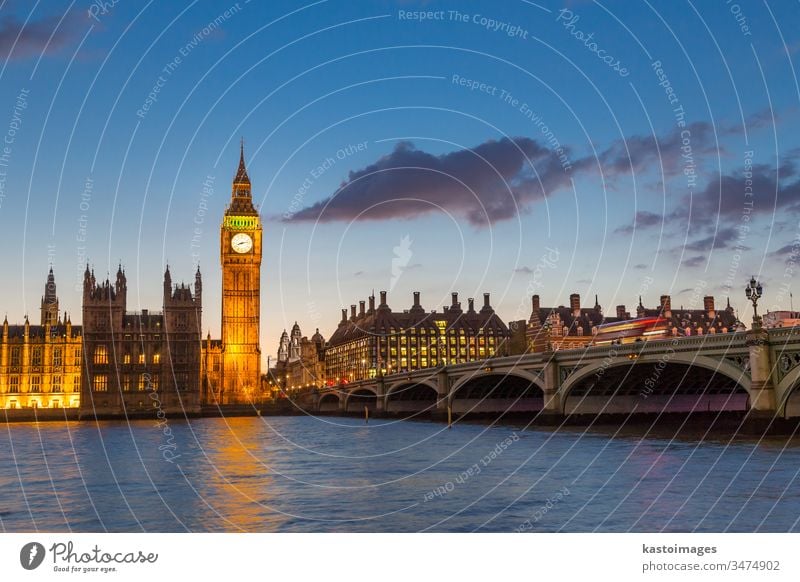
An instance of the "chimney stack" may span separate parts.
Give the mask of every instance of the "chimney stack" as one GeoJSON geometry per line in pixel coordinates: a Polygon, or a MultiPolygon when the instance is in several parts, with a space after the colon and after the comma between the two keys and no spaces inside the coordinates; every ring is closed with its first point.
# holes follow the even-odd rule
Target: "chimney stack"
{"type": "Polygon", "coordinates": [[[616,315],[618,319],[626,319],[626,310],[625,305],[617,305],[616,308],[616,315]]]}
{"type": "Polygon", "coordinates": [[[487,308],[491,308],[490,303],[490,293],[484,293],[484,307],[487,308]]]}
{"type": "Polygon", "coordinates": [[[420,292],[416,291],[414,292],[413,293],[413,306],[415,307],[419,307],[420,305],[420,292]]]}
{"type": "Polygon", "coordinates": [[[356,316],[356,304],[355,306],[354,304],[350,306],[351,314],[351,320],[355,320],[356,316]]]}
{"type": "Polygon", "coordinates": [[[704,296],[704,309],[707,314],[709,319],[714,319],[716,314],[715,315],[715,311],[714,296],[704,296]]]}
{"type": "Polygon", "coordinates": [[[359,316],[362,317],[365,315],[365,307],[366,303],[364,300],[360,300],[362,301],[359,301],[359,316]]]}
{"type": "Polygon", "coordinates": [[[387,307],[387,292],[385,291],[380,291],[380,303],[379,307],[387,307]]]}
{"type": "Polygon", "coordinates": [[[451,295],[452,300],[451,305],[452,309],[458,307],[458,293],[456,292],[452,292],[451,295]]]}
{"type": "Polygon", "coordinates": [[[534,294],[536,295],[532,295],[531,301],[532,303],[532,312],[538,312],[540,309],[540,298],[538,294],[534,294]]]}
{"type": "Polygon", "coordinates": [[[573,317],[580,317],[580,295],[574,293],[570,295],[570,308],[572,312],[573,317]]]}
{"type": "Polygon", "coordinates": [[[468,298],[468,311],[470,312],[474,312],[474,299],[472,298],[468,298]]]}
{"type": "Polygon", "coordinates": [[[374,291],[373,293],[369,298],[369,313],[374,313],[375,309],[375,300],[374,291]]]}
{"type": "Polygon", "coordinates": [[[340,323],[345,323],[347,320],[347,312],[346,308],[341,310],[342,314],[342,319],[340,323]]]}

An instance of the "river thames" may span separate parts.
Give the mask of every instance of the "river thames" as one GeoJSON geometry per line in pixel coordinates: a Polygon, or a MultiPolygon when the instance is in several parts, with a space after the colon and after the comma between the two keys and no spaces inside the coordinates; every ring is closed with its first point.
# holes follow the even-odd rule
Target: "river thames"
{"type": "Polygon", "coordinates": [[[643,428],[622,434],[573,428],[564,430],[458,423],[450,431],[442,424],[410,421],[299,417],[169,420],[167,433],[152,421],[133,422],[5,424],[0,443],[0,525],[3,531],[177,532],[188,531],[310,532],[321,531],[393,532],[437,531],[442,532],[498,531],[570,532],[745,531],[787,532],[800,530],[800,439],[735,437],[722,439],[652,437],[643,428]]]}

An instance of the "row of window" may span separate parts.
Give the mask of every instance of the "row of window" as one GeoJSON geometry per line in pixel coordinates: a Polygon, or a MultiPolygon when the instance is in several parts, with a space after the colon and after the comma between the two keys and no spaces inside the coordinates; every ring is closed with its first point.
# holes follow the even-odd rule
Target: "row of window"
{"type": "MultiPolygon", "coordinates": [[[[45,365],[44,350],[43,346],[36,346],[30,347],[30,353],[29,362],[31,366],[40,366],[45,365]]],[[[12,346],[10,350],[9,366],[21,366],[23,363],[23,350],[22,346],[12,346]]],[[[65,355],[64,348],[58,347],[53,347],[49,363],[56,367],[64,365],[65,355]]],[[[80,348],[75,348],[72,352],[72,359],[73,365],[78,366],[81,364],[81,357],[80,348]]]]}
{"type": "MultiPolygon", "coordinates": [[[[139,375],[126,374],[121,377],[121,387],[123,391],[143,391],[150,390],[157,391],[159,386],[159,376],[144,373],[139,375]]],[[[92,389],[96,392],[107,392],[109,387],[109,376],[105,374],[96,374],[93,378],[92,389]]]]}
{"type": "MultiPolygon", "coordinates": [[[[160,378],[159,374],[154,374],[143,373],[139,374],[124,374],[120,375],[120,386],[121,390],[126,392],[133,391],[158,391],[160,386],[160,378]]],[[[99,374],[95,374],[92,378],[92,390],[96,392],[108,392],[110,387],[110,382],[117,375],[99,374]]],[[[187,373],[177,373],[175,377],[179,390],[188,390],[190,387],[190,375],[187,373]]]]}
{"type": "MultiPolygon", "coordinates": [[[[100,365],[109,363],[109,355],[108,348],[104,345],[99,345],[94,348],[93,359],[93,363],[100,365]]],[[[151,364],[160,364],[161,358],[160,352],[154,352],[151,356],[151,364]]],[[[132,364],[132,356],[130,352],[123,353],[122,362],[124,364],[132,364]]],[[[140,352],[136,357],[136,362],[139,364],[146,364],[146,356],[144,352],[140,352]]]]}
{"type": "MultiPolygon", "coordinates": [[[[71,386],[65,386],[62,382],[62,376],[58,375],[53,375],[50,382],[49,392],[58,393],[71,389],[72,392],[80,392],[80,377],[75,375],[72,379],[71,386]]],[[[29,378],[28,392],[33,393],[38,393],[42,392],[42,377],[38,375],[34,375],[29,378]]],[[[9,382],[5,392],[12,393],[19,393],[21,385],[21,377],[17,375],[9,376],[9,382]]]]}

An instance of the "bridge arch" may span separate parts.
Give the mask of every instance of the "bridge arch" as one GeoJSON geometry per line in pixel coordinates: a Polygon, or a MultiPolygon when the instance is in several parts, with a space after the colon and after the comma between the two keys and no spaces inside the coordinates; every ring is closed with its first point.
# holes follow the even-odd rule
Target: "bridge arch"
{"type": "Polygon", "coordinates": [[[320,396],[317,407],[320,412],[331,412],[338,411],[340,403],[340,395],[336,392],[326,392],[320,396]]]}
{"type": "Polygon", "coordinates": [[[376,389],[369,387],[360,387],[352,390],[345,395],[344,408],[345,412],[363,412],[365,406],[372,412],[377,409],[377,401],[378,395],[376,389]]]}
{"type": "Polygon", "coordinates": [[[448,395],[448,402],[454,413],[461,414],[492,413],[535,412],[542,410],[544,403],[544,383],[536,376],[523,370],[514,370],[513,372],[497,371],[468,374],[458,379],[453,385],[448,395]]]}
{"type": "Polygon", "coordinates": [[[749,406],[751,394],[751,382],[749,374],[732,363],[704,356],[692,356],[671,352],[645,355],[630,361],[624,353],[610,365],[607,359],[587,365],[569,376],[558,390],[563,414],[654,412],[674,412],[736,410],[746,410],[749,406]],[[672,382],[677,379],[679,383],[677,387],[672,382]]]}
{"type": "Polygon", "coordinates": [[[800,416],[800,366],[794,366],[778,384],[775,388],[775,394],[778,414],[782,413],[786,418],[800,416]]]}
{"type": "Polygon", "coordinates": [[[384,410],[388,413],[415,413],[435,410],[438,397],[438,387],[433,381],[427,380],[414,381],[410,379],[393,383],[387,390],[384,403],[384,410]]]}

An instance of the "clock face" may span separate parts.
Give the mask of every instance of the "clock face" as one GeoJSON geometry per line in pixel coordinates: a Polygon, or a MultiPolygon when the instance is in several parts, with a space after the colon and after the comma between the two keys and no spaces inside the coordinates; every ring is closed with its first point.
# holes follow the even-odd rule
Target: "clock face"
{"type": "Polygon", "coordinates": [[[232,237],[231,242],[231,246],[234,251],[241,254],[249,252],[252,248],[253,242],[251,238],[248,234],[244,233],[237,233],[232,237]]]}

